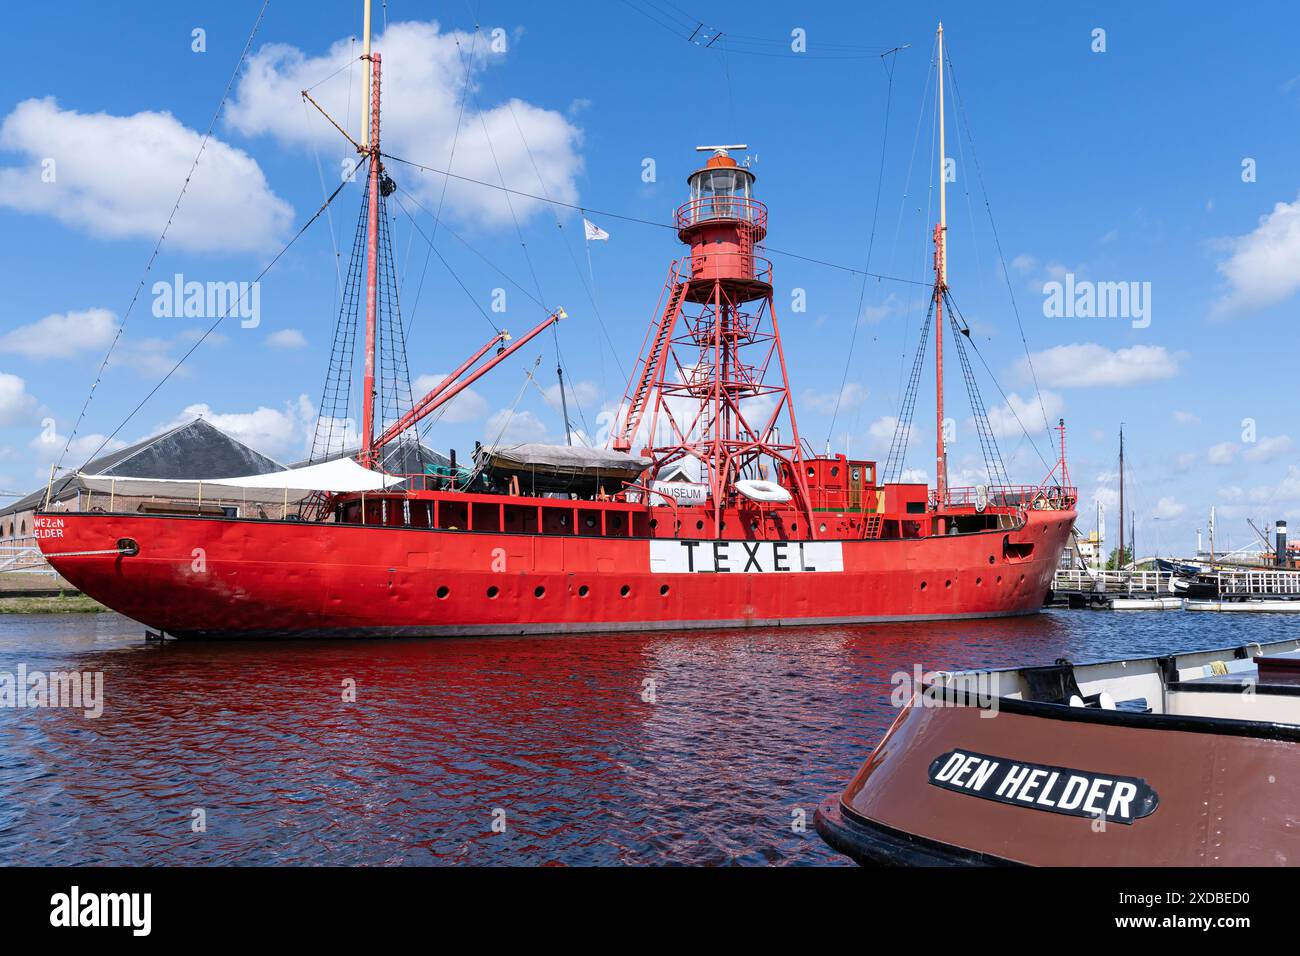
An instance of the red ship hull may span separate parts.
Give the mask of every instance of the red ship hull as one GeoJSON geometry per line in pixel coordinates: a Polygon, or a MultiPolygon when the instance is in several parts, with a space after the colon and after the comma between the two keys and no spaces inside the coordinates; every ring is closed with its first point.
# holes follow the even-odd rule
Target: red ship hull
{"type": "Polygon", "coordinates": [[[52,566],[83,593],[142,624],[178,637],[369,637],[555,633],[934,620],[1023,615],[1040,610],[1074,520],[1073,510],[1028,511],[1020,528],[939,537],[828,541],[696,541],[519,534],[227,518],[62,512],[37,517],[37,534],[52,566]],[[122,538],[138,542],[137,554],[78,554],[115,549],[122,538]]]}

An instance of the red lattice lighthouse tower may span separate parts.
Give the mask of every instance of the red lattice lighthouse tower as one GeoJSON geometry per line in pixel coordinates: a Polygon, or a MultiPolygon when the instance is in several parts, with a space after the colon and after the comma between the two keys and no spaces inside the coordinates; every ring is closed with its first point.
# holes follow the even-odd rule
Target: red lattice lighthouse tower
{"type": "Polygon", "coordinates": [[[734,499],[733,482],[741,477],[791,481],[796,506],[807,511],[809,498],[799,462],[800,444],[773,299],[771,263],[758,254],[767,232],[767,207],[753,197],[754,174],[728,153],[745,145],[696,147],[713,155],[688,178],[689,200],[675,211],[678,236],[691,252],[671,265],[656,321],[652,323],[624,399],[622,425],[614,436],[614,448],[629,451],[635,448],[652,459],[655,471],[690,455],[704,464],[712,501],[719,512],[734,499]]]}

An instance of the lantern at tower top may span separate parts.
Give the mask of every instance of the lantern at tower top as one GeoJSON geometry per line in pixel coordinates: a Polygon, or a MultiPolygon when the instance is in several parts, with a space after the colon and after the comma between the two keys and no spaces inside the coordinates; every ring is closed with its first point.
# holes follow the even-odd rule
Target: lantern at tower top
{"type": "Polygon", "coordinates": [[[747,148],[742,145],[697,146],[697,151],[713,153],[706,162],[687,177],[688,200],[676,210],[676,223],[680,241],[691,247],[689,300],[702,301],[711,294],[709,284],[717,279],[729,283],[729,291],[741,302],[763,297],[770,293],[770,265],[755,254],[755,248],[766,236],[767,210],[765,205],[754,198],[754,173],[738,164],[728,151],[747,148]]]}

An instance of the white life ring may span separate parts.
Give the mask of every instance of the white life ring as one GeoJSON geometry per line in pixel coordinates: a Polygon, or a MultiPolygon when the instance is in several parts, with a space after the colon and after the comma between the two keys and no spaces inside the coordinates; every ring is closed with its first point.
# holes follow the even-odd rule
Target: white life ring
{"type": "Polygon", "coordinates": [[[975,503],[976,511],[981,514],[985,511],[989,504],[989,488],[985,485],[977,485],[974,490],[975,503]]]}
{"type": "Polygon", "coordinates": [[[775,482],[756,479],[743,479],[735,482],[734,487],[738,493],[751,500],[762,503],[784,503],[792,500],[792,495],[786,488],[775,482]]]}

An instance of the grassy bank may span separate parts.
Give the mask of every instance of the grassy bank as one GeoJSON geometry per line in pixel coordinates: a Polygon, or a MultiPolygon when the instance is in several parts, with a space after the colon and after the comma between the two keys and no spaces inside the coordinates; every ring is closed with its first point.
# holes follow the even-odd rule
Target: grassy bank
{"type": "Polygon", "coordinates": [[[78,594],[68,594],[57,596],[0,596],[0,615],[7,614],[81,613],[97,613],[109,610],[86,595],[78,594]]]}

